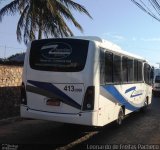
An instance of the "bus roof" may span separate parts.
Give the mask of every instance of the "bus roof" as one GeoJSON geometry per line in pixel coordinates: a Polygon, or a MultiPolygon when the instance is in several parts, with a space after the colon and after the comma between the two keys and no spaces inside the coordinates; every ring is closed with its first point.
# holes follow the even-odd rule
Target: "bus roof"
{"type": "Polygon", "coordinates": [[[120,53],[134,58],[144,61],[148,61],[146,59],[142,57],[131,53],[123,50],[117,45],[107,40],[105,40],[99,37],[95,36],[74,36],[71,38],[80,39],[84,39],[96,42],[99,42],[101,47],[107,48],[108,49],[114,52],[120,53]]]}

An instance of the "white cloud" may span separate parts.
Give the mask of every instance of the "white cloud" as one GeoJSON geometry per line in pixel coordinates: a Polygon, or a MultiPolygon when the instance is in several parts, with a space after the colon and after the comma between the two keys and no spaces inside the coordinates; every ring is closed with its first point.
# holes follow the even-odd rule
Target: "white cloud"
{"type": "Polygon", "coordinates": [[[102,34],[102,38],[111,39],[109,40],[116,41],[123,41],[127,39],[123,36],[118,34],[111,33],[107,32],[109,33],[104,33],[102,34]]]}
{"type": "Polygon", "coordinates": [[[120,35],[113,35],[113,39],[114,38],[118,40],[125,40],[125,37],[124,37],[120,35]]]}
{"type": "Polygon", "coordinates": [[[142,41],[149,42],[160,42],[160,37],[156,38],[143,38],[139,39],[142,41]]]}
{"type": "Polygon", "coordinates": [[[134,41],[136,41],[138,39],[134,37],[133,36],[131,40],[134,41]]]}

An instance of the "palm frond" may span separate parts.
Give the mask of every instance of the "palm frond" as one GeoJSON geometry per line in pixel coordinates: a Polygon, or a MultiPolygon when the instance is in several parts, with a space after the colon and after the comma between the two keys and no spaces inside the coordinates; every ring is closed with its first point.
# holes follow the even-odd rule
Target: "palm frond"
{"type": "MultiPolygon", "coordinates": [[[[8,4],[1,9],[0,10],[0,21],[2,21],[3,16],[8,15],[14,15],[18,12],[20,15],[19,21],[18,21],[16,33],[17,33],[17,39],[20,43],[23,40],[26,45],[29,41],[30,41],[37,38],[39,33],[44,37],[48,38],[49,36],[60,37],[69,36],[73,36],[73,34],[71,30],[67,24],[67,20],[74,24],[75,27],[81,31],[83,31],[82,27],[78,21],[76,19],[71,11],[71,10],[75,10],[85,14],[91,18],[93,18],[91,16],[85,8],[85,7],[79,4],[74,2],[71,0],[12,0],[12,2],[8,4]]],[[[0,0],[1,3],[2,0],[0,0]]]]}
{"type": "Polygon", "coordinates": [[[27,5],[21,14],[20,18],[17,25],[17,29],[16,34],[17,32],[17,39],[20,43],[22,40],[22,32],[24,28],[26,22],[27,14],[29,7],[28,5],[27,5]]]}
{"type": "Polygon", "coordinates": [[[65,6],[61,3],[57,3],[57,7],[59,11],[59,13],[65,17],[66,19],[71,21],[75,26],[76,27],[82,32],[83,32],[83,30],[81,26],[76,20],[73,16],[70,10],[65,6]]]}
{"type": "Polygon", "coordinates": [[[29,6],[29,0],[19,0],[18,7],[19,10],[21,14],[22,14],[22,13],[26,7],[28,4],[29,6]]]}
{"type": "Polygon", "coordinates": [[[64,36],[68,37],[69,36],[73,36],[73,33],[72,32],[65,22],[63,18],[59,15],[58,16],[56,19],[57,23],[57,28],[59,31],[60,33],[61,31],[62,38],[64,36]]]}
{"type": "Polygon", "coordinates": [[[16,0],[12,1],[12,2],[8,4],[0,10],[0,21],[2,21],[2,17],[7,14],[9,14],[13,15],[17,12],[19,11],[18,6],[19,0],[16,0]]]}
{"type": "Polygon", "coordinates": [[[73,8],[75,10],[85,14],[91,18],[93,17],[89,14],[89,13],[85,8],[85,7],[77,3],[72,1],[73,0],[59,0],[69,8],[73,8]]]}

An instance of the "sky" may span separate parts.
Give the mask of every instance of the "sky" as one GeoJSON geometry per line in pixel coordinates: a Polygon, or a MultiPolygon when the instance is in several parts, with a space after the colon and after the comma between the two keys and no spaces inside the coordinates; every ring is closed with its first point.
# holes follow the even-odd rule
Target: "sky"
{"type": "MultiPolygon", "coordinates": [[[[91,15],[93,19],[90,18],[80,13],[74,11],[73,13],[76,19],[79,21],[83,28],[83,34],[78,30],[69,22],[67,23],[72,30],[75,36],[98,36],[102,38],[110,41],[120,46],[124,50],[141,56],[147,59],[150,63],[156,67],[158,67],[158,63],[160,62],[160,22],[159,22],[148,15],[141,10],[134,4],[129,0],[97,0],[81,0],[77,0],[76,2],[83,5],[87,9],[91,15]]],[[[7,57],[13,53],[25,51],[26,47],[23,43],[18,43],[16,37],[16,24],[18,20],[18,15],[14,16],[5,16],[0,24],[0,57],[7,57]]]]}

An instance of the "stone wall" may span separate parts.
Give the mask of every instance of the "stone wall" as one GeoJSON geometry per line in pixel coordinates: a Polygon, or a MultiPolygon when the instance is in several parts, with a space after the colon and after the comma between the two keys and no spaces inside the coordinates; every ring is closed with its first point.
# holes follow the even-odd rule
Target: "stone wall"
{"type": "Polygon", "coordinates": [[[22,67],[20,66],[12,66],[4,65],[0,65],[0,87],[4,87],[8,86],[6,87],[20,86],[22,81],[22,67]]]}
{"type": "Polygon", "coordinates": [[[22,66],[4,65],[0,65],[0,119],[5,118],[6,118],[19,115],[20,97],[20,87],[22,80],[22,66]]]}

